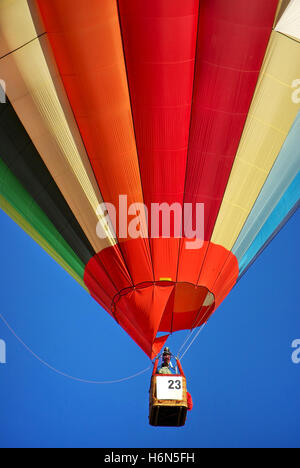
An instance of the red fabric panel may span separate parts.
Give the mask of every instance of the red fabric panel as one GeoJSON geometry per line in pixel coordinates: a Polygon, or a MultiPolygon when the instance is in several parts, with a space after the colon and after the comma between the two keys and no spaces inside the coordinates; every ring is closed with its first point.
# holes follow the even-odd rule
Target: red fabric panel
{"type": "Polygon", "coordinates": [[[196,250],[186,249],[186,244],[184,240],[181,242],[180,255],[180,261],[178,267],[177,281],[181,282],[185,281],[193,284],[197,284],[198,282],[200,272],[206,255],[209,243],[204,241],[202,248],[196,250]]]}
{"type": "Polygon", "coordinates": [[[151,359],[155,357],[164,344],[168,336],[156,338],[160,322],[173,288],[154,285],[146,288],[136,288],[126,295],[121,297],[116,306],[115,315],[116,319],[121,326],[151,359]]]}
{"type": "MultiPolygon", "coordinates": [[[[183,199],[193,85],[198,13],[199,2],[195,0],[119,0],[119,12],[133,116],[145,204],[149,207],[151,202],[159,203],[166,202],[170,204],[178,202],[182,205],[183,199]]],[[[163,276],[176,276],[179,242],[167,243],[163,263],[161,259],[161,252],[157,250],[160,245],[153,239],[151,246],[155,280],[163,276]]],[[[149,218],[151,223],[151,212],[149,218]]]]}
{"type": "Polygon", "coordinates": [[[122,289],[132,286],[132,282],[126,271],[126,267],[120,258],[116,262],[116,251],[115,247],[109,247],[94,256],[87,264],[85,270],[85,283],[90,290],[91,290],[89,283],[89,277],[94,278],[108,295],[112,298],[122,289]]]}
{"type": "MultiPolygon", "coordinates": [[[[133,284],[139,284],[145,281],[153,281],[153,274],[151,266],[151,255],[147,248],[145,248],[145,241],[148,245],[149,242],[148,239],[137,238],[139,239],[135,239],[123,240],[119,245],[120,249],[125,259],[126,263],[127,270],[130,272],[133,284]],[[140,257],[142,251],[144,256],[142,260],[140,257]]],[[[107,267],[110,268],[108,261],[107,267]]],[[[103,254],[100,252],[100,258],[103,254]]]]}
{"type": "Polygon", "coordinates": [[[169,336],[169,333],[168,335],[164,335],[159,337],[155,339],[152,345],[152,354],[149,358],[153,359],[157,356],[164,346],[169,336]]]}
{"type": "Polygon", "coordinates": [[[172,281],[176,281],[177,273],[178,255],[178,251],[180,243],[180,239],[172,238],[167,239],[161,238],[151,239],[151,248],[152,258],[154,270],[155,280],[159,282],[162,278],[166,279],[166,278],[172,281]]]}
{"type": "Polygon", "coordinates": [[[271,31],[278,0],[201,0],[200,6],[194,89],[185,196],[185,202],[205,202],[205,240],[210,240],[216,219],[240,140],[259,74],[271,31]]]}
{"type": "Polygon", "coordinates": [[[187,393],[187,397],[188,411],[191,411],[193,408],[193,402],[191,394],[188,391],[187,393]]]}
{"type": "Polygon", "coordinates": [[[112,247],[101,251],[100,254],[96,255],[90,260],[86,266],[84,274],[84,281],[91,295],[108,313],[112,315],[111,311],[111,307],[114,296],[117,295],[119,290],[132,285],[130,278],[127,275],[125,266],[120,262],[116,261],[116,249],[112,247]]]}

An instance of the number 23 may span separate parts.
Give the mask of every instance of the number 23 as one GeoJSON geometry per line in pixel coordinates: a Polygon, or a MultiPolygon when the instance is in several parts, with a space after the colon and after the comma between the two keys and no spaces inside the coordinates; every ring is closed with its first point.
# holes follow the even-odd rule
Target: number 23
{"type": "Polygon", "coordinates": [[[181,389],[181,381],[179,380],[173,381],[175,380],[170,380],[168,382],[169,384],[168,388],[171,389],[177,389],[177,390],[181,389]]]}

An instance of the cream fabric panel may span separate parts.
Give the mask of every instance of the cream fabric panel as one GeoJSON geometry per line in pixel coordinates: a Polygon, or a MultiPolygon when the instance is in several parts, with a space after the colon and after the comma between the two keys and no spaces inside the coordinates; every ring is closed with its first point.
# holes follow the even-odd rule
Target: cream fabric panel
{"type": "Polygon", "coordinates": [[[73,212],[94,249],[98,252],[107,247],[115,244],[113,233],[109,233],[109,237],[101,240],[96,233],[96,227],[102,216],[96,214],[97,208],[103,201],[80,136],[53,58],[46,36],[33,40],[15,51],[16,45],[22,41],[10,32],[19,29],[21,20],[24,29],[31,32],[34,37],[34,25],[27,2],[22,0],[5,1],[1,6],[0,37],[4,39],[9,49],[14,51],[0,60],[0,77],[5,81],[7,94],[24,126],[73,212]],[[24,17],[20,20],[20,11],[24,17]],[[11,31],[6,25],[11,24],[11,31]]]}
{"type": "Polygon", "coordinates": [[[286,10],[278,23],[276,27],[276,31],[277,31],[300,40],[300,0],[291,0],[286,10]]]}
{"type": "Polygon", "coordinates": [[[292,99],[293,91],[292,84],[296,78],[300,77],[300,44],[294,40],[273,31],[271,38],[242,137],[212,237],[212,242],[222,245],[231,250],[254,204],[277,157],[300,108],[300,104],[292,99]]]}
{"type": "Polygon", "coordinates": [[[279,0],[278,3],[278,5],[276,13],[273,27],[275,27],[278,22],[282,16],[287,7],[290,2],[290,0],[279,0]]]}
{"type": "MultiPolygon", "coordinates": [[[[37,31],[31,19],[31,14],[26,0],[0,0],[0,58],[16,49],[33,40],[39,35],[43,33],[43,29],[39,27],[37,31]]],[[[29,2],[30,5],[33,2],[29,2]]]]}

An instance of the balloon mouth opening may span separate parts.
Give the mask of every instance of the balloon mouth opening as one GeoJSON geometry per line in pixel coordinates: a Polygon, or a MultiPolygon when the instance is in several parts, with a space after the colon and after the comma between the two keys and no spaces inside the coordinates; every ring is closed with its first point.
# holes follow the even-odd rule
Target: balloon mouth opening
{"type": "MultiPolygon", "coordinates": [[[[198,327],[205,323],[213,312],[215,307],[215,299],[214,295],[207,287],[187,282],[175,282],[168,278],[164,278],[157,281],[151,282],[147,281],[131,287],[125,288],[118,293],[112,301],[111,312],[117,321],[119,315],[124,309],[124,304],[129,305],[134,308],[136,303],[136,295],[145,296],[149,294],[149,290],[156,291],[163,291],[166,287],[169,292],[168,299],[161,309],[161,316],[157,332],[172,332],[180,330],[190,329],[198,327]]],[[[145,309],[150,308],[151,304],[146,301],[144,305],[145,309]]]]}
{"type": "MultiPolygon", "coordinates": [[[[136,262],[136,268],[132,268],[130,278],[127,274],[127,266],[120,264],[119,250],[115,247],[106,248],[94,256],[89,262],[85,270],[85,283],[93,296],[147,355],[151,358],[159,353],[167,337],[159,334],[172,333],[182,330],[189,330],[199,327],[208,320],[235,284],[239,273],[238,263],[235,255],[223,247],[211,242],[206,242],[205,247],[195,256],[194,252],[182,249],[181,270],[177,273],[181,281],[174,281],[177,274],[176,267],[164,266],[164,249],[170,248],[170,239],[156,239],[158,250],[162,255],[156,255],[156,266],[152,271],[143,264],[136,262]],[[111,268],[113,283],[107,273],[111,268]],[[152,281],[153,272],[158,281],[152,281]]],[[[129,252],[134,253],[139,247],[140,239],[120,244],[124,254],[129,252]]],[[[176,246],[171,243],[178,254],[178,241],[176,246]]]]}

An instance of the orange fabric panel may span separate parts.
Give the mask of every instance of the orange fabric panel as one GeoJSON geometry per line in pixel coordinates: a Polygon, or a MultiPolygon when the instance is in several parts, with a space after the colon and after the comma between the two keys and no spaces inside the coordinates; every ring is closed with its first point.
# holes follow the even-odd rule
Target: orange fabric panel
{"type": "MultiPolygon", "coordinates": [[[[87,9],[86,3],[81,0],[37,0],[49,40],[72,108],[100,189],[104,202],[112,203],[118,210],[119,202],[119,195],[128,195],[128,205],[134,203],[143,203],[143,198],[127,80],[120,29],[117,5],[116,0],[89,0],[87,9]]],[[[134,251],[130,249],[122,253],[130,265],[137,264],[143,265],[144,275],[148,280],[153,280],[148,239],[142,239],[134,251]]],[[[140,281],[132,267],[130,273],[135,283],[140,281]]],[[[143,213],[141,223],[145,227],[143,213]]]]}
{"type": "Polygon", "coordinates": [[[203,304],[206,298],[208,291],[205,287],[198,287],[194,285],[186,283],[177,283],[175,290],[174,309],[174,313],[179,313],[186,310],[188,305],[188,310],[198,310],[203,304]]]}
{"type": "Polygon", "coordinates": [[[206,286],[217,298],[217,292],[214,287],[217,279],[229,255],[232,255],[228,250],[221,246],[211,243],[209,244],[202,267],[200,273],[198,281],[198,285],[206,286]]]}
{"type": "Polygon", "coordinates": [[[217,294],[216,298],[216,304],[215,308],[217,308],[229,293],[235,284],[239,273],[238,263],[236,257],[232,254],[230,254],[227,259],[224,265],[219,274],[214,285],[214,290],[217,294]]]}
{"type": "Polygon", "coordinates": [[[160,324],[159,331],[169,331],[174,332],[180,330],[197,327],[206,316],[208,309],[213,310],[214,306],[214,301],[209,305],[204,305],[209,294],[208,290],[204,287],[186,283],[177,283],[174,287],[173,293],[166,308],[160,324]]]}
{"type": "Polygon", "coordinates": [[[180,314],[178,313],[176,314],[174,313],[172,332],[176,332],[176,331],[196,328],[200,326],[209,319],[210,316],[214,309],[214,306],[201,306],[200,309],[185,312],[180,314]]]}

